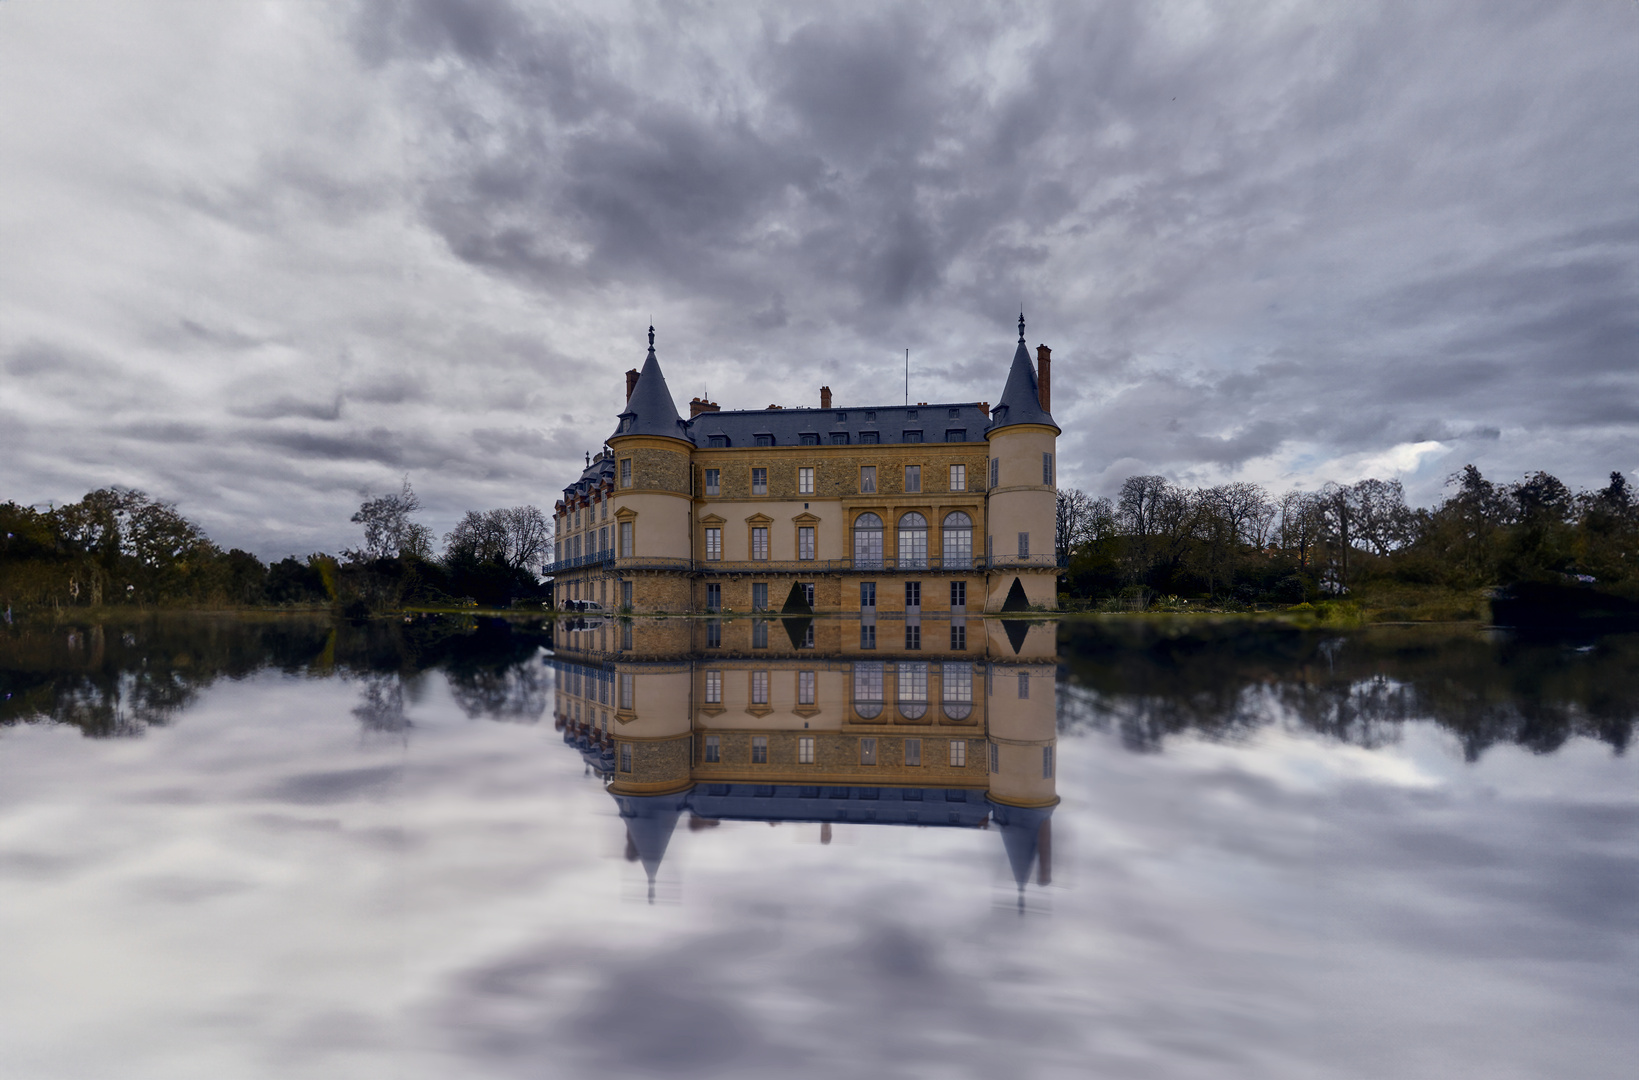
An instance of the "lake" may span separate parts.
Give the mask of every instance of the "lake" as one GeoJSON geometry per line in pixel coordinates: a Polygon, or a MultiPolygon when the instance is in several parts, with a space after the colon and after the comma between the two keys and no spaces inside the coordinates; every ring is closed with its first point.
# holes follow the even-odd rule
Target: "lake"
{"type": "Polygon", "coordinates": [[[1395,627],[1346,632],[1117,617],[1099,621],[680,619],[551,624],[429,616],[365,623],[181,616],[0,632],[0,1075],[19,1078],[898,1077],[1594,1078],[1631,1076],[1639,1039],[1639,773],[1629,749],[1639,705],[1639,635],[1540,641],[1471,628],[1395,627]]]}

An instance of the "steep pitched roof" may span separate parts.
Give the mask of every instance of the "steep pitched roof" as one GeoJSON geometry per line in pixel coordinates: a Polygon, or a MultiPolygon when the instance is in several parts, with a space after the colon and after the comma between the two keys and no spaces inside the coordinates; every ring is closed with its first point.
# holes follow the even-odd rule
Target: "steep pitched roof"
{"type": "Polygon", "coordinates": [[[674,403],[657,359],[654,346],[654,327],[649,327],[649,345],[646,359],[625,408],[619,415],[620,419],[613,437],[633,434],[667,436],[687,441],[689,437],[674,403]]]}
{"type": "Polygon", "coordinates": [[[1027,424],[1042,424],[1059,429],[1049,412],[1041,407],[1039,389],[1035,371],[1026,346],[1024,334],[1024,319],[1021,312],[1019,323],[1019,339],[1002,397],[992,411],[992,421],[987,430],[991,432],[1009,426],[1027,424]]]}

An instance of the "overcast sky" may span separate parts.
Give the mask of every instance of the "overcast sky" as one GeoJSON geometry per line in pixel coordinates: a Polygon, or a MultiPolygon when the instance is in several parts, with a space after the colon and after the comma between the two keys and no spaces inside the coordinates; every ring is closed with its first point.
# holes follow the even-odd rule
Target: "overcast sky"
{"type": "Polygon", "coordinates": [[[927,5],[391,3],[3,3],[0,25],[0,499],[61,502],[117,482],[175,501],[219,541],[274,557],[359,543],[347,519],[362,498],[411,478],[440,534],[466,509],[552,501],[579,463],[608,434],[652,317],[661,361],[680,405],[705,390],[725,408],[815,404],[825,382],[843,406],[902,401],[903,349],[911,349],[911,400],[997,400],[1024,305],[1030,342],[1052,345],[1063,482],[1105,495],[1138,471],[1196,484],[1248,478],[1284,488],[1396,475],[1423,504],[1467,461],[1503,481],[1540,467],[1579,487],[1639,466],[1639,5],[1623,0],[1577,3],[927,5]]]}

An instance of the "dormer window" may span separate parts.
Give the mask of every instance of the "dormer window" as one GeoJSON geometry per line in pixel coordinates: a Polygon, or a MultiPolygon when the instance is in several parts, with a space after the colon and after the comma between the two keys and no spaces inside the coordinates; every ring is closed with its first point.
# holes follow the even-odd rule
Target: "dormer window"
{"type": "Polygon", "coordinates": [[[774,445],[774,437],[770,434],[757,434],[755,437],[755,445],[761,447],[768,447],[774,445]]]}
{"type": "Polygon", "coordinates": [[[809,446],[815,446],[819,445],[819,437],[818,433],[805,432],[800,434],[800,445],[809,446]]]}
{"type": "Polygon", "coordinates": [[[631,430],[634,417],[626,416],[621,418],[618,427],[619,431],[623,433],[631,430]]]}
{"type": "Polygon", "coordinates": [[[874,431],[867,431],[859,433],[859,440],[861,444],[866,444],[873,445],[879,443],[879,433],[874,431]]]}
{"type": "Polygon", "coordinates": [[[844,423],[847,419],[847,413],[844,411],[840,411],[836,413],[837,420],[844,423]]]}
{"type": "Polygon", "coordinates": [[[907,419],[918,419],[918,410],[914,409],[910,409],[907,413],[907,419]]]}
{"type": "Polygon", "coordinates": [[[868,422],[874,422],[877,418],[876,413],[873,411],[867,411],[864,418],[868,422]]]}
{"type": "Polygon", "coordinates": [[[728,440],[726,435],[718,434],[709,436],[708,440],[709,446],[713,448],[724,448],[728,446],[728,440]]]}
{"type": "Polygon", "coordinates": [[[948,417],[952,419],[956,419],[960,417],[960,408],[952,408],[948,410],[948,417]]]}
{"type": "Polygon", "coordinates": [[[849,441],[849,436],[847,432],[832,432],[830,436],[830,441],[831,445],[848,445],[849,441]]]}
{"type": "Polygon", "coordinates": [[[921,443],[923,432],[919,430],[905,430],[902,434],[902,441],[906,443],[921,443]]]}
{"type": "Polygon", "coordinates": [[[966,442],[966,434],[965,429],[947,429],[945,441],[955,443],[966,442]]]}

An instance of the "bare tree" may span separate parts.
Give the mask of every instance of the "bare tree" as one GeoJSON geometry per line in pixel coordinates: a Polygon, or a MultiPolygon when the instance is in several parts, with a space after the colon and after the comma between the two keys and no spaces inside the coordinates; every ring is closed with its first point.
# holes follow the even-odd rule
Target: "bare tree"
{"type": "Polygon", "coordinates": [[[1300,567],[1308,568],[1314,550],[1322,535],[1324,517],[1319,496],[1315,493],[1293,490],[1281,497],[1278,504],[1279,519],[1276,528],[1276,540],[1282,548],[1296,554],[1300,567]]]}
{"type": "Polygon", "coordinates": [[[543,513],[532,505],[484,511],[468,511],[454,529],[445,538],[447,560],[486,562],[507,566],[515,570],[525,570],[539,562],[550,548],[551,527],[543,513]]]}
{"type": "Polygon", "coordinates": [[[408,554],[430,559],[433,534],[429,528],[411,520],[411,515],[420,509],[421,505],[406,476],[399,492],[364,501],[350,521],[363,525],[365,545],[362,551],[348,553],[369,559],[390,558],[408,554]]]}

